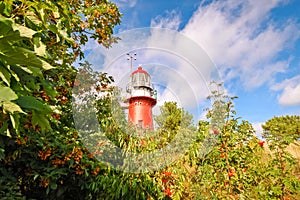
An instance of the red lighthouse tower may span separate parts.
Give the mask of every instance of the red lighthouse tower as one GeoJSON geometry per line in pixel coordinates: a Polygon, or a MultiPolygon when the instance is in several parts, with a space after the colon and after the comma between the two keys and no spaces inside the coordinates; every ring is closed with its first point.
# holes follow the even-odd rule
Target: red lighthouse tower
{"type": "Polygon", "coordinates": [[[127,86],[126,91],[131,95],[127,100],[129,104],[128,117],[128,122],[138,126],[144,129],[148,129],[153,130],[152,107],[156,105],[156,89],[155,91],[153,85],[151,82],[151,78],[147,71],[143,70],[140,65],[137,70],[133,71],[130,76],[130,81],[127,86]]]}

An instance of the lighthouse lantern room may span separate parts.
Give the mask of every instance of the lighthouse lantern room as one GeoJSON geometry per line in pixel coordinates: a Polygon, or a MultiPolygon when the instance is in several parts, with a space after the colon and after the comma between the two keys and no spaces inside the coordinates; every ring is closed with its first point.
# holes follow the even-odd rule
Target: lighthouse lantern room
{"type": "Polygon", "coordinates": [[[129,97],[126,101],[129,103],[128,112],[128,122],[132,124],[136,125],[144,129],[148,129],[153,130],[152,107],[156,105],[157,100],[156,99],[156,92],[151,81],[151,78],[147,71],[143,70],[140,65],[137,70],[133,71],[130,76],[130,81],[126,88],[127,93],[129,93],[129,97]]]}

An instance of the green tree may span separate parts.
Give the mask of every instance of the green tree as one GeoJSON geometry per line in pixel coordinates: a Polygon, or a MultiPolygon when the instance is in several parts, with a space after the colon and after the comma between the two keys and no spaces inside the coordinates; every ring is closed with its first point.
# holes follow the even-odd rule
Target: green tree
{"type": "Polygon", "coordinates": [[[231,97],[224,94],[219,88],[223,84],[217,84],[217,88],[208,98],[213,101],[211,109],[207,109],[209,122],[200,121],[198,131],[199,135],[198,139],[202,144],[201,148],[197,145],[193,146],[190,152],[191,166],[194,171],[190,177],[191,183],[189,186],[194,198],[205,199],[288,199],[295,198],[299,193],[299,181],[292,174],[292,167],[295,162],[286,152],[280,151],[278,140],[272,145],[277,149],[274,154],[266,152],[264,148],[264,142],[259,140],[254,134],[255,132],[250,123],[235,116],[233,100],[237,97],[231,97]],[[208,147],[210,151],[203,151],[208,147]]]}
{"type": "Polygon", "coordinates": [[[207,109],[209,122],[199,122],[199,130],[198,130],[200,137],[205,138],[202,142],[203,146],[199,150],[206,152],[197,152],[198,157],[196,159],[196,171],[194,178],[198,184],[193,185],[192,189],[196,198],[207,199],[234,198],[246,197],[246,191],[252,190],[250,188],[253,183],[249,171],[254,170],[251,166],[257,158],[253,155],[257,150],[258,146],[258,141],[254,135],[254,131],[250,123],[246,121],[239,122],[235,115],[233,100],[237,97],[231,97],[224,94],[221,90],[222,84],[216,84],[217,87],[208,98],[208,99],[212,101],[212,107],[207,109]]]}
{"type": "Polygon", "coordinates": [[[264,131],[263,136],[266,140],[269,148],[271,152],[272,158],[268,164],[269,166],[268,170],[273,176],[269,178],[274,183],[268,187],[273,191],[274,195],[281,198],[286,197],[291,197],[295,198],[295,196],[299,195],[300,183],[298,179],[293,174],[297,161],[286,149],[291,143],[295,143],[299,139],[300,121],[300,116],[286,116],[276,117],[276,116],[266,122],[262,127],[264,131]]]}
{"type": "Polygon", "coordinates": [[[289,138],[293,140],[299,139],[300,137],[300,116],[299,116],[293,115],[295,116],[280,116],[278,117],[276,116],[269,120],[264,124],[263,123],[262,127],[264,131],[262,136],[266,138],[272,135],[273,137],[278,139],[279,140],[284,140],[289,138]]]}
{"type": "MultiPolygon", "coordinates": [[[[178,108],[177,103],[175,102],[165,102],[163,106],[160,107],[160,115],[154,117],[155,122],[157,123],[158,129],[158,135],[159,135],[161,139],[165,139],[165,142],[170,142],[176,135],[177,134],[182,133],[183,135],[187,135],[189,131],[193,131],[196,129],[193,125],[193,116],[186,111],[182,108],[178,108]]],[[[166,143],[162,143],[163,146],[166,143]]]]}
{"type": "Polygon", "coordinates": [[[60,1],[45,1],[5,0],[0,2],[0,115],[1,119],[0,126],[0,192],[1,198],[15,199],[24,197],[42,199],[87,199],[97,197],[102,187],[96,188],[95,179],[99,173],[101,164],[94,159],[84,147],[81,142],[72,120],[71,93],[77,71],[71,64],[78,58],[84,58],[84,53],[81,48],[91,38],[96,40],[101,44],[108,46],[117,39],[113,37],[113,27],[120,22],[120,14],[116,5],[107,1],[72,0],[60,1]]]}

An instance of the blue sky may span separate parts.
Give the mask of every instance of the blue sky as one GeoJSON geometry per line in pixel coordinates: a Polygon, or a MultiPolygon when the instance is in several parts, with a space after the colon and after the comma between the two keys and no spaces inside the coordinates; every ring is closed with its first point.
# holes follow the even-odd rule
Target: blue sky
{"type": "Polygon", "coordinates": [[[287,115],[300,115],[300,2],[296,0],[243,0],[211,1],[189,0],[113,0],[119,7],[123,14],[122,23],[115,28],[116,33],[120,33],[138,28],[150,27],[165,28],[173,30],[189,38],[205,51],[216,67],[221,79],[225,84],[225,89],[228,93],[239,97],[235,102],[237,115],[253,123],[258,131],[261,124],[274,116],[287,115]]]}

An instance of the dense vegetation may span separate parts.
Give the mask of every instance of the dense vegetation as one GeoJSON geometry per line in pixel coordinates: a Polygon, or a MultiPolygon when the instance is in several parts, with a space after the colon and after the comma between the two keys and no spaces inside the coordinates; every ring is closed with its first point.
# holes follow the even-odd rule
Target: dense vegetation
{"type": "Polygon", "coordinates": [[[115,5],[105,0],[23,1],[4,0],[0,2],[0,199],[7,199],[286,199],[295,199],[299,196],[300,182],[294,174],[297,161],[285,148],[299,139],[299,116],[274,117],[263,125],[265,142],[257,138],[251,124],[236,117],[233,105],[233,99],[216,90],[209,97],[213,105],[207,109],[207,121],[200,121],[194,125],[190,114],[172,102],[167,102],[161,109],[161,115],[154,117],[159,127],[155,132],[143,134],[134,127],[128,127],[123,113],[118,103],[118,90],[107,90],[114,79],[103,72],[94,72],[87,62],[82,63],[78,70],[72,66],[77,58],[85,58],[81,48],[91,37],[107,47],[118,39],[113,37],[113,27],[119,23],[121,15],[115,5]],[[154,170],[152,165],[143,166],[139,160],[129,160],[131,153],[148,153],[164,147],[175,139],[174,149],[169,150],[168,154],[161,154],[152,164],[168,160],[174,161],[154,170]],[[101,132],[94,134],[82,131],[87,126],[91,126],[89,105],[96,108],[95,112],[101,132]],[[116,146],[124,150],[122,154],[115,154],[103,144],[103,134],[116,146]],[[82,123],[79,127],[73,121],[73,110],[82,111],[75,116],[80,118],[82,123]],[[93,87],[99,98],[83,98],[93,87]],[[118,168],[111,167],[108,162],[118,156],[118,168]],[[82,99],[81,104],[74,104],[72,92],[82,99]],[[176,158],[178,147],[186,147],[179,158],[176,158]],[[131,171],[127,172],[129,166],[125,163],[131,163],[131,171]],[[271,151],[265,151],[266,144],[271,151]],[[101,95],[104,90],[107,96],[101,95]]]}

